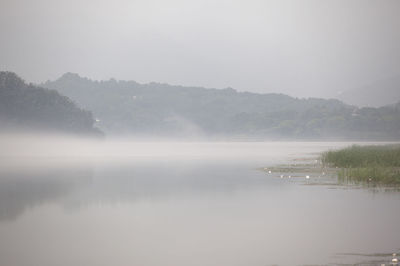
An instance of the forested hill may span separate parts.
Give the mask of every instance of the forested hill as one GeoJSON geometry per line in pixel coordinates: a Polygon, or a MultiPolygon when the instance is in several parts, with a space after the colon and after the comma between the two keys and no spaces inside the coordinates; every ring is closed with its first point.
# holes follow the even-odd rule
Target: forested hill
{"type": "Polygon", "coordinates": [[[12,130],[22,130],[23,132],[32,131],[65,133],[94,135],[99,136],[102,132],[94,127],[94,122],[91,112],[81,109],[67,97],[61,95],[56,91],[38,87],[27,84],[13,72],[0,72],[0,129],[2,132],[12,130]]]}
{"type": "Polygon", "coordinates": [[[194,87],[186,87],[155,83],[142,84],[132,81],[117,81],[113,79],[106,81],[93,81],[75,74],[68,73],[55,81],[49,81],[42,85],[47,88],[54,89],[69,97],[86,109],[91,110],[98,120],[97,126],[109,134],[117,134],[143,136],[163,136],[188,137],[205,136],[268,139],[372,139],[376,140],[385,139],[400,139],[400,104],[379,108],[359,108],[345,104],[337,100],[315,99],[299,99],[280,94],[260,94],[245,92],[238,92],[232,88],[222,89],[209,89],[194,87]]]}

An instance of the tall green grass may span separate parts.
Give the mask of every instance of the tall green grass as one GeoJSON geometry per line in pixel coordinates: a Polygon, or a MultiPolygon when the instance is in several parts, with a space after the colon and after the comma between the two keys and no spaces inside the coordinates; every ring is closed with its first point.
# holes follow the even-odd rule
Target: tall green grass
{"type": "Polygon", "coordinates": [[[339,180],[357,182],[369,182],[387,184],[393,184],[400,185],[400,145],[361,146],[353,145],[351,147],[335,151],[330,151],[323,153],[321,159],[324,165],[329,166],[338,167],[342,169],[338,172],[339,180]]]}

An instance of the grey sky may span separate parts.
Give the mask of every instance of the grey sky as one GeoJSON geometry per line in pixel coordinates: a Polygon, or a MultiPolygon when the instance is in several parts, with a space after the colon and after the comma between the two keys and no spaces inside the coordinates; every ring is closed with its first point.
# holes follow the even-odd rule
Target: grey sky
{"type": "Polygon", "coordinates": [[[58,77],[66,72],[75,72],[93,79],[107,79],[111,77],[142,82],[164,82],[172,84],[201,86],[221,88],[232,87],[241,90],[264,92],[281,92],[299,96],[318,96],[331,95],[336,91],[360,86],[387,77],[400,75],[400,0],[337,0],[333,1],[315,0],[272,1],[250,0],[235,1],[199,0],[112,0],[0,0],[0,69],[14,71],[29,82],[40,82],[58,77]]]}

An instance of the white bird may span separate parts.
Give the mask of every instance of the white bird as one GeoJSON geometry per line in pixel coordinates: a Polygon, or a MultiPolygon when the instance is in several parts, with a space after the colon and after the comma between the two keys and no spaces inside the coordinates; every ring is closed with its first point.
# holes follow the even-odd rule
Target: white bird
{"type": "Polygon", "coordinates": [[[311,177],[308,175],[307,174],[306,179],[309,179],[311,177]]]}
{"type": "Polygon", "coordinates": [[[393,255],[392,263],[396,265],[397,265],[398,261],[398,259],[396,257],[396,253],[391,254],[393,255]]]}
{"type": "Polygon", "coordinates": [[[280,175],[280,178],[283,178],[283,175],[280,175]]]}
{"type": "Polygon", "coordinates": [[[267,172],[270,174],[273,172],[269,171],[267,172]]]}

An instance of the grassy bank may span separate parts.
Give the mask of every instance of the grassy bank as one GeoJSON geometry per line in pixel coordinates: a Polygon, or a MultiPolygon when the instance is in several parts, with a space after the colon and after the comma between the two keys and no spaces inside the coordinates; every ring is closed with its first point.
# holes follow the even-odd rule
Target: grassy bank
{"type": "Polygon", "coordinates": [[[342,181],[361,182],[367,182],[391,185],[400,185],[400,145],[361,146],[355,145],[348,148],[335,151],[328,151],[322,155],[322,161],[324,165],[328,166],[342,168],[339,171],[339,177],[342,181]]]}

